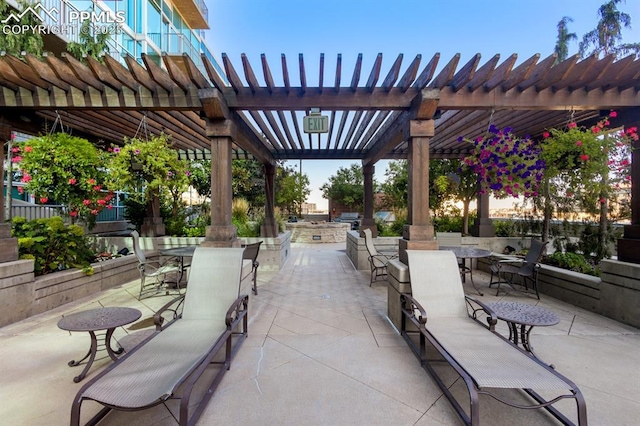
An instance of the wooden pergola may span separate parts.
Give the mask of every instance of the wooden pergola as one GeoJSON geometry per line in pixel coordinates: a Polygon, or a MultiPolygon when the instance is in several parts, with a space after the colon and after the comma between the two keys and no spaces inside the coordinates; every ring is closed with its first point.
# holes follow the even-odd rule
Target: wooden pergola
{"type": "MultiPolygon", "coordinates": [[[[226,75],[219,75],[207,58],[203,57],[206,73],[202,73],[186,54],[180,61],[163,54],[161,66],[143,54],[142,64],[125,57],[126,67],[107,55],[102,63],[88,57],[85,65],[69,55],[39,59],[27,54],[22,59],[7,55],[0,57],[0,118],[5,139],[12,130],[35,134],[57,119],[77,134],[98,142],[121,143],[123,136],[134,137],[144,119],[151,133],[167,132],[184,158],[212,158],[212,224],[206,235],[208,245],[234,245],[237,237],[231,222],[231,159],[253,157],[265,165],[267,201],[264,236],[274,236],[277,230],[273,217],[274,175],[278,159],[354,159],[362,161],[365,178],[365,206],[363,226],[373,227],[373,166],[381,159],[408,159],[410,173],[409,218],[400,249],[436,247],[428,213],[428,158],[458,158],[467,154],[471,147],[458,137],[472,138],[483,133],[490,124],[513,127],[518,134],[539,137],[547,128],[564,126],[569,120],[588,125],[613,108],[619,113],[614,125],[640,125],[640,60],[631,56],[615,61],[613,56],[579,59],[577,55],[555,65],[555,54],[544,59],[537,54],[517,65],[517,54],[502,60],[498,54],[482,64],[479,53],[459,67],[460,54],[441,64],[439,53],[424,62],[419,54],[403,67],[403,55],[398,55],[390,66],[383,67],[383,54],[377,55],[369,72],[363,71],[363,56],[358,55],[354,68],[343,74],[341,54],[336,57],[335,66],[325,68],[325,56],[320,54],[318,71],[308,74],[302,53],[292,65],[282,54],[278,73],[263,54],[255,71],[245,54],[240,57],[241,65],[234,66],[228,55],[221,55],[226,75]],[[329,114],[329,131],[320,137],[301,133],[301,119],[312,110],[329,114]]],[[[640,262],[640,195],[638,154],[634,150],[632,200],[633,219],[618,247],[620,259],[640,262]]],[[[474,229],[476,236],[492,235],[488,214],[488,197],[479,197],[479,216],[474,229]]],[[[0,241],[10,240],[6,225],[0,228],[0,241]]]]}

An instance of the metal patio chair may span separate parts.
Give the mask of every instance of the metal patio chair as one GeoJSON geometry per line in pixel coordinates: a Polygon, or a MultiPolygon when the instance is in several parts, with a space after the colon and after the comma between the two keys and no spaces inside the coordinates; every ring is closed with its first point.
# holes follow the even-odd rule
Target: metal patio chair
{"type": "MultiPolygon", "coordinates": [[[[252,263],[251,271],[253,284],[252,290],[255,295],[259,294],[258,293],[257,288],[257,270],[260,264],[257,259],[262,241],[261,242],[242,245],[245,249],[243,255],[243,260],[250,260],[252,263]]],[[[242,279],[246,278],[243,275],[242,279]]]]}
{"type": "Polygon", "coordinates": [[[141,282],[140,292],[138,298],[139,300],[146,296],[150,296],[162,292],[163,288],[169,295],[169,285],[174,283],[178,293],[180,293],[180,287],[179,278],[182,271],[181,266],[173,260],[165,263],[155,260],[151,260],[147,259],[140,246],[139,235],[137,231],[132,231],[134,253],[139,261],[138,268],[140,272],[141,282]],[[174,277],[170,282],[167,277],[174,277]],[[149,283],[146,279],[150,279],[149,283]]]}
{"type": "Polygon", "coordinates": [[[398,257],[398,254],[389,254],[378,252],[374,245],[372,233],[370,229],[366,228],[363,232],[365,239],[365,244],[369,255],[368,260],[370,264],[371,268],[370,287],[373,282],[382,279],[387,276],[387,265],[390,259],[398,257]]]}
{"type": "Polygon", "coordinates": [[[489,286],[490,287],[497,283],[497,290],[496,295],[500,294],[500,284],[506,284],[515,289],[515,286],[524,287],[525,292],[529,292],[529,286],[531,286],[531,291],[534,291],[537,299],[540,299],[538,288],[538,273],[541,265],[538,263],[548,242],[543,242],[533,239],[530,247],[524,259],[494,259],[490,265],[491,275],[489,286]],[[494,274],[498,279],[494,282],[494,274]],[[518,276],[520,282],[515,282],[518,276]]]}

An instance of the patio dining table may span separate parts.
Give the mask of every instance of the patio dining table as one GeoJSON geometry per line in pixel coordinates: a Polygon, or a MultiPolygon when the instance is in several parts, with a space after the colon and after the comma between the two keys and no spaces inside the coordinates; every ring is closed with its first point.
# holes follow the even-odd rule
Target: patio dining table
{"type": "Polygon", "coordinates": [[[461,269],[463,280],[466,274],[470,274],[471,283],[473,287],[480,296],[484,295],[477,287],[473,279],[472,265],[473,259],[486,258],[491,256],[492,252],[489,250],[469,247],[451,246],[442,246],[438,249],[443,250],[452,251],[458,260],[462,260],[461,269]],[[466,259],[470,259],[470,265],[466,267],[466,259]]]}
{"type": "Polygon", "coordinates": [[[179,258],[180,266],[180,276],[178,280],[178,284],[182,282],[185,274],[186,269],[190,266],[190,263],[185,265],[185,257],[191,258],[194,254],[195,250],[197,246],[185,246],[183,247],[177,247],[165,249],[160,250],[160,255],[165,256],[175,257],[179,258]]]}

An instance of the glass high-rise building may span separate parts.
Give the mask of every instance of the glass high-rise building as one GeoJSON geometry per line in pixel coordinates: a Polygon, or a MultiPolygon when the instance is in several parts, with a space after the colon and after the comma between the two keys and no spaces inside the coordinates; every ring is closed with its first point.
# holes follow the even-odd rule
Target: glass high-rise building
{"type": "Polygon", "coordinates": [[[70,28],[69,32],[62,30],[58,35],[49,35],[45,37],[45,48],[54,52],[65,51],[64,46],[68,41],[79,41],[79,28],[84,18],[89,19],[94,27],[100,30],[108,30],[111,36],[109,41],[110,55],[120,60],[127,54],[141,62],[141,53],[147,54],[152,59],[162,66],[161,53],[165,52],[180,62],[183,53],[188,54],[204,74],[201,57],[203,53],[218,70],[220,74],[224,75],[205,43],[204,31],[209,28],[208,21],[208,10],[203,0],[41,0],[33,4],[40,3],[43,7],[40,12],[46,24],[54,25],[58,28],[70,28]],[[87,12],[90,17],[80,16],[80,12],[87,12]]]}

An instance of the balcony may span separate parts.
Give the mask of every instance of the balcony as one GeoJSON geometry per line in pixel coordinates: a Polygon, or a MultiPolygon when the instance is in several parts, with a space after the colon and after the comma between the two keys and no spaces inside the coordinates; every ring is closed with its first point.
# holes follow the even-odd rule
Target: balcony
{"type": "Polygon", "coordinates": [[[204,0],[181,0],[174,2],[174,5],[187,24],[193,29],[209,29],[208,20],[208,10],[205,4],[204,0]]]}

